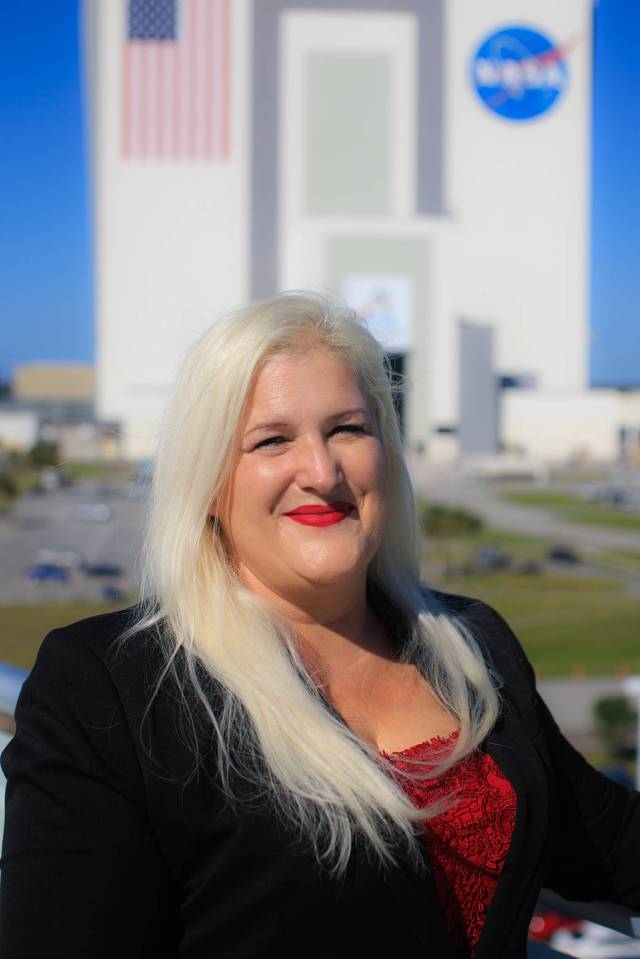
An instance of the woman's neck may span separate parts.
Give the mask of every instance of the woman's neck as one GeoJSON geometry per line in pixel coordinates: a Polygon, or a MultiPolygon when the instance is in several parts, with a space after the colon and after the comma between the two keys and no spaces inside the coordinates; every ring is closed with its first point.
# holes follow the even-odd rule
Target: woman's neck
{"type": "Polygon", "coordinates": [[[269,602],[292,626],[297,636],[303,658],[311,675],[325,685],[336,675],[345,675],[373,657],[390,660],[393,656],[392,645],[384,629],[367,602],[367,577],[360,577],[357,582],[342,583],[334,587],[329,586],[302,588],[294,595],[290,589],[286,597],[268,588],[245,573],[242,578],[250,590],[269,602]]]}

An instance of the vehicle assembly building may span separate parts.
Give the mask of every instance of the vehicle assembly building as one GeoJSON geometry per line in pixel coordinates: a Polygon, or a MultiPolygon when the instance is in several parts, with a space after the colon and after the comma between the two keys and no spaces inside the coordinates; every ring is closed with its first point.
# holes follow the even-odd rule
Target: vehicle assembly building
{"type": "Polygon", "coordinates": [[[579,396],[587,390],[592,3],[588,0],[541,0],[533,6],[521,0],[252,0],[89,0],[85,3],[86,65],[95,195],[98,411],[104,419],[121,423],[124,455],[142,459],[152,453],[164,402],[179,358],[200,331],[233,306],[289,288],[330,289],[361,312],[409,381],[404,411],[407,446],[435,458],[494,451],[504,443],[527,451],[529,432],[539,454],[547,409],[540,396],[553,394],[566,409],[568,453],[572,435],[581,437],[579,396]]]}

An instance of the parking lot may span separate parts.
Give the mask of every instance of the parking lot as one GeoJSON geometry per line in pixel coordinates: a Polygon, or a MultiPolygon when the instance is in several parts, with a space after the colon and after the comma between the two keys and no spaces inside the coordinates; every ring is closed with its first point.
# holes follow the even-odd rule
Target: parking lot
{"type": "Polygon", "coordinates": [[[70,487],[20,497],[0,520],[0,603],[23,603],[49,601],[100,601],[108,590],[118,590],[125,596],[137,589],[136,565],[140,543],[144,488],[132,483],[112,482],[82,482],[70,487]],[[63,568],[64,572],[57,574],[41,569],[46,566],[63,568]],[[116,574],[116,566],[122,571],[116,574]]]}

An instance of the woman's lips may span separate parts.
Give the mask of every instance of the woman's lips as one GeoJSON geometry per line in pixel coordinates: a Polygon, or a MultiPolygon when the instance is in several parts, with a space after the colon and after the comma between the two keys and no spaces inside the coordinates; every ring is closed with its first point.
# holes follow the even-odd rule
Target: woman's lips
{"type": "Polygon", "coordinates": [[[346,519],[356,509],[352,503],[338,501],[325,505],[308,505],[299,507],[284,514],[299,524],[316,527],[323,527],[336,524],[346,519]]]}

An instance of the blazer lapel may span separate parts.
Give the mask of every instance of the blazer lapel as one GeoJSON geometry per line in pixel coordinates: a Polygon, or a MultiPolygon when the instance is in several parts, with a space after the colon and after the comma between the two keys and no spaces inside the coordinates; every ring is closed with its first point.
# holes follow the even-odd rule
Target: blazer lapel
{"type": "Polygon", "coordinates": [[[507,857],[474,954],[474,959],[494,959],[502,955],[501,948],[509,933],[510,927],[524,909],[533,909],[538,892],[541,859],[548,827],[549,807],[548,783],[542,761],[513,708],[506,700],[502,717],[483,745],[484,750],[490,755],[514,788],[517,798],[515,826],[507,857]]]}
{"type": "Polygon", "coordinates": [[[428,856],[425,849],[422,853],[422,863],[416,866],[403,862],[393,869],[385,871],[383,878],[390,899],[394,902],[403,922],[428,949],[423,955],[437,959],[454,959],[446,923],[439,902],[428,856]]]}

